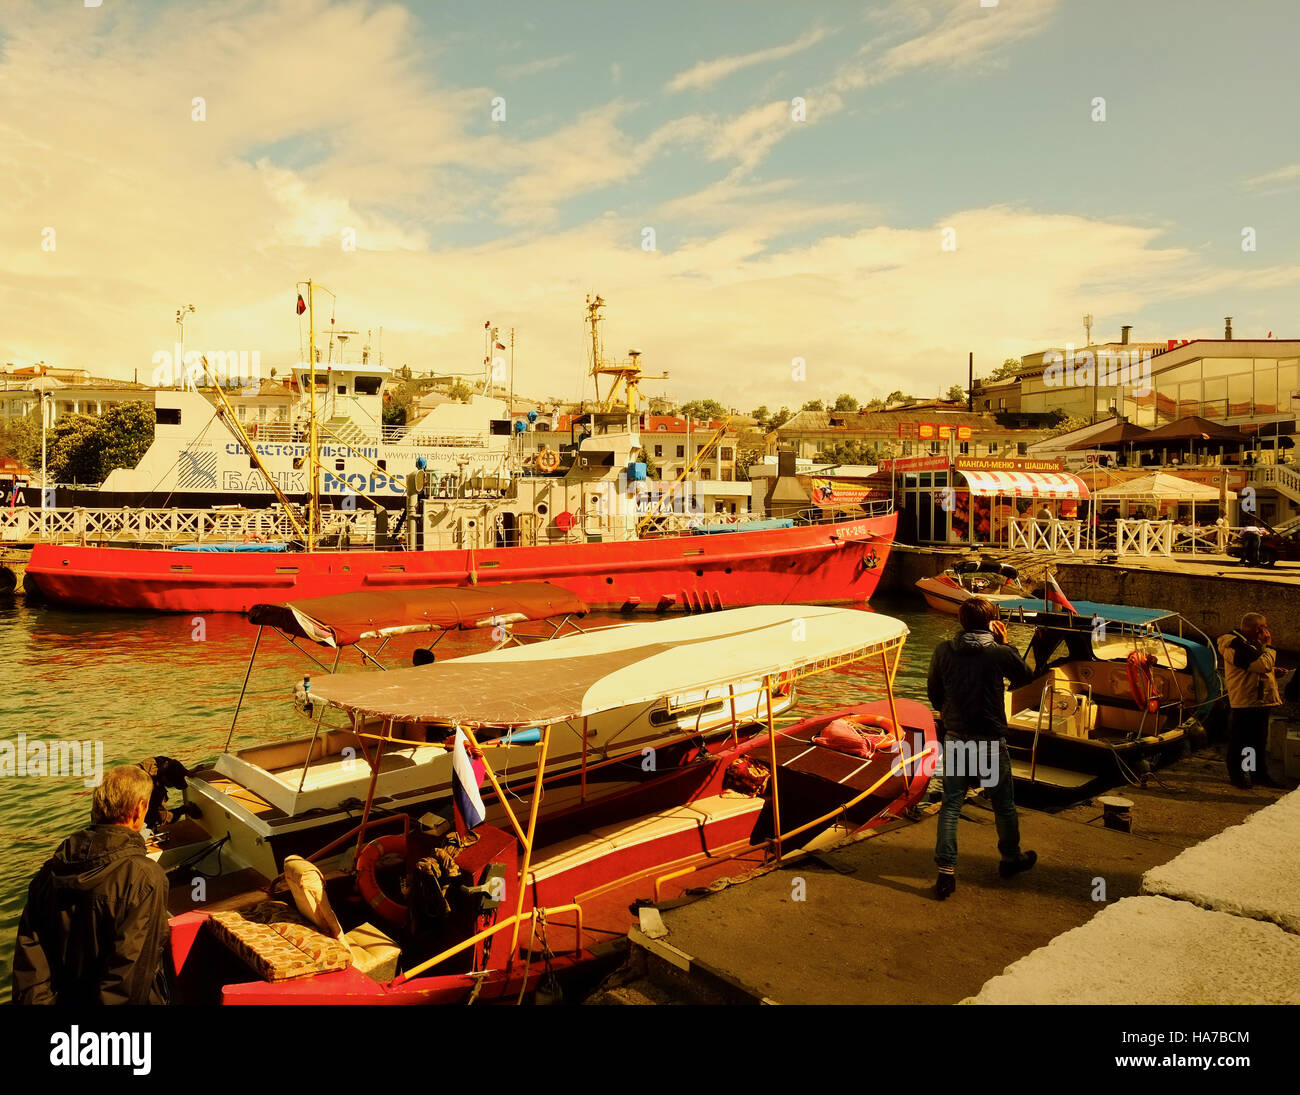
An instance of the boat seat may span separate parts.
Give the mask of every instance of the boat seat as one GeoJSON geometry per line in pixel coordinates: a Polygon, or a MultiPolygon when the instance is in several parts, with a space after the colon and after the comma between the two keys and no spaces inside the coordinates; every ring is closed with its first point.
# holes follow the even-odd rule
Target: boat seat
{"type": "Polygon", "coordinates": [[[353,960],[349,947],[307,924],[297,912],[282,902],[267,901],[255,907],[241,911],[214,911],[209,918],[211,929],[219,940],[265,981],[281,981],[349,968],[353,960]]]}
{"type": "Polygon", "coordinates": [[[687,804],[662,810],[622,823],[605,826],[575,836],[551,847],[545,856],[537,860],[530,869],[531,880],[535,883],[600,858],[644,843],[696,829],[702,833],[707,825],[761,810],[765,800],[747,795],[724,792],[723,794],[699,799],[687,804]]]}

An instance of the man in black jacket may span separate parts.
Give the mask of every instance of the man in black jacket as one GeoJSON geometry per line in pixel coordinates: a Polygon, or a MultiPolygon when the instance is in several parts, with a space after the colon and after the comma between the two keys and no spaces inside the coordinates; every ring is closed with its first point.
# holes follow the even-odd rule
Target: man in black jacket
{"type": "Polygon", "coordinates": [[[66,839],[33,879],[20,923],[14,959],[12,997],[15,1004],[160,1004],[169,1002],[168,885],[163,868],[148,858],[141,834],[154,783],[139,766],[110,769],[93,795],[92,826],[66,839]]]}
{"type": "Polygon", "coordinates": [[[941,901],[954,892],[958,824],[968,785],[986,786],[993,805],[1001,861],[999,871],[1006,878],[1033,867],[1038,856],[1031,851],[1022,854],[1009,756],[1005,740],[1004,679],[1017,688],[1030,680],[1033,674],[1008,642],[996,605],[984,598],[976,597],[962,603],[959,610],[959,635],[936,646],[927,681],[930,704],[939,713],[944,735],[943,770],[943,798],[939,816],[935,860],[938,867],[936,894],[941,901]]]}

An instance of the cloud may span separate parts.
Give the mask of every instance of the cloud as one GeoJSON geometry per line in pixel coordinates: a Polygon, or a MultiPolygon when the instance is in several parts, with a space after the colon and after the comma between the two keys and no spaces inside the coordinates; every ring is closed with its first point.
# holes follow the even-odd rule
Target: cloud
{"type": "Polygon", "coordinates": [[[1243,186],[1248,189],[1265,189],[1271,192],[1276,192],[1289,189],[1300,183],[1300,164],[1290,164],[1244,180],[1243,186]]]}
{"type": "Polygon", "coordinates": [[[502,66],[501,73],[508,78],[523,78],[536,75],[562,67],[575,59],[576,53],[571,52],[566,54],[542,58],[512,66],[502,66]]]}
{"type": "Polygon", "coordinates": [[[701,62],[678,74],[666,84],[666,90],[672,92],[709,87],[744,69],[788,57],[810,48],[827,37],[830,32],[823,27],[815,27],[787,45],[773,47],[744,54],[726,56],[701,62]]]}

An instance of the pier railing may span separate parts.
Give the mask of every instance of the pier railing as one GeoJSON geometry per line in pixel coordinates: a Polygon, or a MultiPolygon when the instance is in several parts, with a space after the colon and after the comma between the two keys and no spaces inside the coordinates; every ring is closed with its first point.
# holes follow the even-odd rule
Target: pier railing
{"type": "Polygon", "coordinates": [[[1078,555],[1087,545],[1083,542],[1084,522],[1077,520],[1066,520],[1054,519],[1046,521],[1031,517],[1019,517],[1007,519],[1008,550],[1027,550],[1033,552],[1045,552],[1053,554],[1069,554],[1078,555]]]}
{"type": "Polygon", "coordinates": [[[1172,557],[1176,554],[1225,554],[1233,530],[1223,525],[1198,526],[1178,524],[1171,520],[1119,519],[1116,523],[1116,548],[1119,556],[1156,557],[1172,557]]]}
{"type": "MultiPolygon", "coordinates": [[[[185,544],[287,541],[297,536],[287,515],[282,509],[228,510],[47,508],[17,507],[12,512],[0,509],[0,543],[110,543],[185,544]]],[[[321,539],[336,537],[344,528],[354,542],[374,539],[374,515],[369,509],[350,512],[323,513],[321,539]]]]}

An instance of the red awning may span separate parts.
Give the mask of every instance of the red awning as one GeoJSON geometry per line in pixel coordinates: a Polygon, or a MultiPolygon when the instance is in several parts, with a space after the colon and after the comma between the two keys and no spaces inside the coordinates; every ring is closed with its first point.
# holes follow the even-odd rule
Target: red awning
{"type": "Polygon", "coordinates": [[[1079,477],[1067,472],[1036,472],[959,470],[958,474],[965,478],[972,495],[986,497],[998,496],[1085,500],[1089,498],[1087,487],[1079,477]]]}
{"type": "Polygon", "coordinates": [[[273,626],[288,634],[303,637],[325,646],[346,646],[374,636],[458,629],[465,630],[516,622],[587,613],[587,605],[568,589],[541,582],[462,588],[366,591],[273,604],[257,604],[247,614],[252,624],[273,626]]]}

